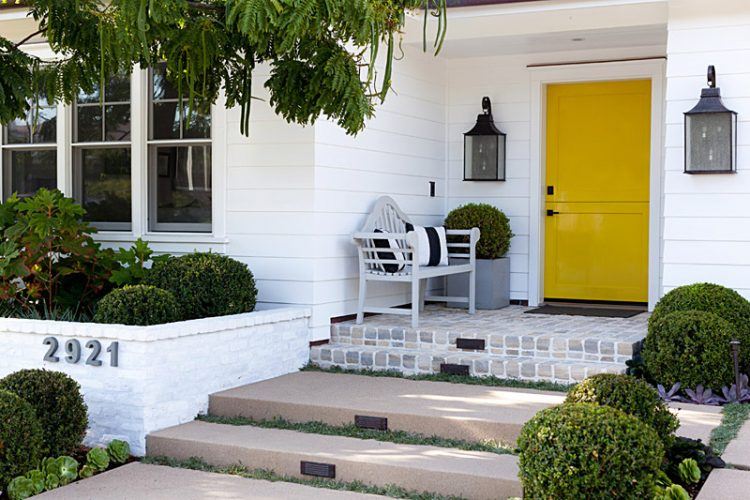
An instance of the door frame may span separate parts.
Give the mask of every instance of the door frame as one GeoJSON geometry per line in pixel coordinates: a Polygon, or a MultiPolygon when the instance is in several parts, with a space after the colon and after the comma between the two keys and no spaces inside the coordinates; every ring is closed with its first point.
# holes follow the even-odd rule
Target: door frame
{"type": "Polygon", "coordinates": [[[652,310],[658,299],[661,291],[662,217],[662,178],[664,158],[664,126],[665,106],[664,94],[666,59],[650,59],[645,60],[550,66],[531,68],[531,86],[530,187],[529,268],[528,298],[530,306],[538,306],[544,299],[544,259],[545,255],[544,234],[544,190],[546,174],[546,104],[547,86],[551,84],[642,79],[648,79],[652,81],[651,104],[651,122],[649,210],[648,277],[648,308],[652,310]]]}

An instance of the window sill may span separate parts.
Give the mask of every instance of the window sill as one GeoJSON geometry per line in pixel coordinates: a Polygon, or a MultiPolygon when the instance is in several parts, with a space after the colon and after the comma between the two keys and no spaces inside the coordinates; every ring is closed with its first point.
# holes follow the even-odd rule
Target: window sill
{"type": "MultiPolygon", "coordinates": [[[[186,243],[224,245],[230,241],[225,237],[219,237],[209,234],[187,233],[147,233],[140,236],[143,240],[152,243],[186,243]]],[[[96,240],[106,242],[135,242],[139,237],[128,231],[100,231],[94,235],[96,240]]]]}

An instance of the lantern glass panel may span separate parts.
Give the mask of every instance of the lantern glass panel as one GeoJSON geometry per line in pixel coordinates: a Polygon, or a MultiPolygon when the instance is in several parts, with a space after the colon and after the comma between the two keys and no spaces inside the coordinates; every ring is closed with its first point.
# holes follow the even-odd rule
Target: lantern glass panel
{"type": "Polygon", "coordinates": [[[686,172],[704,172],[733,171],[733,151],[732,144],[734,136],[734,113],[724,112],[722,113],[704,113],[688,115],[686,122],[687,159],[686,172]]]}
{"type": "Polygon", "coordinates": [[[495,135],[489,135],[485,136],[477,135],[465,135],[465,155],[464,176],[466,180],[498,180],[504,178],[504,172],[499,172],[499,166],[504,165],[505,148],[504,137],[495,135]]]}

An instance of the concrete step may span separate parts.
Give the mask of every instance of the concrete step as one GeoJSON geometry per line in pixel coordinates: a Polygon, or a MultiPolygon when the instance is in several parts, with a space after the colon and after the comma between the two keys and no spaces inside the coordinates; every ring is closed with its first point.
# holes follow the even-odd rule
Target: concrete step
{"type": "Polygon", "coordinates": [[[277,474],[310,478],[301,474],[301,460],[335,465],[335,479],[348,482],[357,481],[379,486],[396,485],[411,490],[458,496],[473,499],[494,499],[521,496],[521,486],[517,474],[517,457],[513,456],[426,446],[406,445],[336,436],[325,436],[249,426],[232,426],[197,421],[152,433],[147,438],[147,456],[167,456],[179,459],[199,457],[210,464],[221,466],[240,464],[251,469],[261,468],[274,470],[277,474]]]}
{"type": "Polygon", "coordinates": [[[511,378],[533,381],[546,381],[568,384],[576,383],[589,376],[600,373],[623,373],[626,369],[625,363],[587,361],[563,359],[543,359],[529,356],[501,355],[472,351],[453,352],[387,347],[339,344],[333,343],[312,347],[310,357],[312,363],[323,368],[329,368],[333,366],[350,369],[395,370],[408,374],[424,374],[439,373],[441,363],[467,365],[471,376],[485,376],[492,375],[502,378],[511,378]]]}
{"type": "Polygon", "coordinates": [[[297,500],[308,500],[312,498],[319,500],[382,500],[388,497],[319,488],[286,482],[273,482],[244,478],[227,474],[222,474],[140,463],[134,462],[87,479],[45,492],[34,498],[42,500],[83,500],[87,499],[108,500],[202,500],[215,498],[238,500],[270,500],[274,499],[297,500]]]}
{"type": "Polygon", "coordinates": [[[551,320],[544,316],[521,314],[513,316],[514,321],[500,321],[494,326],[485,324],[474,327],[470,324],[456,327],[445,318],[442,323],[428,324],[416,330],[404,325],[394,326],[395,321],[379,318],[369,319],[362,326],[350,322],[331,325],[331,343],[340,345],[363,346],[398,349],[403,348],[424,351],[441,351],[447,353],[473,352],[459,349],[456,344],[458,339],[479,339],[485,342],[484,352],[493,355],[559,360],[626,363],[639,348],[645,332],[633,327],[633,320],[626,319],[594,318],[597,322],[587,322],[590,318],[576,318],[575,322],[568,317],[555,317],[551,320]]]}
{"type": "Polygon", "coordinates": [[[357,415],[383,417],[387,418],[388,429],[473,441],[494,440],[514,447],[522,425],[539,410],[562,403],[565,397],[564,393],[423,381],[415,381],[396,378],[312,372],[300,372],[216,393],[210,396],[209,413],[216,416],[233,417],[241,416],[258,420],[280,417],[293,422],[321,421],[333,425],[353,424],[357,415]]]}

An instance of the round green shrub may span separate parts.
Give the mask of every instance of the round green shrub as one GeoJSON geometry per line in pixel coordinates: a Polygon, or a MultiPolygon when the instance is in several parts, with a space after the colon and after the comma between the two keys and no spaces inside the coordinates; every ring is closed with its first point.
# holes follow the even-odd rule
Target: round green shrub
{"type": "Polygon", "coordinates": [[[146,277],[146,283],[172,292],[180,305],[182,318],[189,319],[236,314],[254,310],[256,301],[257,291],[253,275],[245,264],[223,255],[208,253],[193,253],[178,257],[174,257],[156,263],[146,277]]]}
{"type": "Polygon", "coordinates": [[[101,323],[133,325],[152,325],[172,322],[181,320],[180,307],[173,293],[153,286],[143,285],[134,285],[116,289],[107,294],[98,304],[94,317],[94,322],[101,323]]]}
{"type": "Polygon", "coordinates": [[[522,429],[518,442],[520,453],[519,467],[525,498],[544,499],[636,499],[651,498],[664,456],[664,447],[655,430],[635,417],[611,407],[587,403],[565,404],[538,412],[522,429]]]}
{"type": "Polygon", "coordinates": [[[470,203],[452,210],[446,218],[444,224],[447,229],[471,229],[475,227],[480,229],[480,238],[476,245],[477,259],[495,259],[503,257],[509,250],[511,237],[513,237],[508,218],[502,211],[491,205],[470,203]]]}
{"type": "Polygon", "coordinates": [[[690,285],[682,286],[670,291],[661,298],[655,307],[649,321],[650,326],[664,316],[672,312],[695,310],[712,313],[729,322],[735,326],[743,345],[750,346],[750,302],[734,290],[713,283],[698,283],[690,285]]]}
{"type": "Polygon", "coordinates": [[[43,431],[33,408],[29,403],[12,392],[0,390],[0,491],[4,491],[10,481],[17,476],[25,474],[36,467],[43,456],[43,431]]]}
{"type": "Polygon", "coordinates": [[[54,456],[67,455],[74,451],[82,442],[88,425],[87,408],[82,397],[79,384],[65,373],[40,369],[28,369],[15,372],[0,380],[0,389],[11,392],[28,402],[35,412],[41,426],[43,441],[43,456],[54,456]]]}
{"type": "Polygon", "coordinates": [[[586,379],[571,389],[566,397],[566,403],[591,403],[609,406],[639,418],[643,422],[651,426],[659,435],[667,447],[674,441],[674,433],[679,425],[679,421],[671,412],[665,402],[661,400],[657,391],[646,382],[628,375],[616,374],[598,374],[586,379]]]}
{"type": "MultiPolygon", "coordinates": [[[[678,311],[660,315],[656,321],[650,322],[643,348],[642,355],[646,371],[651,378],[668,388],[679,381],[685,388],[693,388],[699,385],[716,389],[731,384],[734,380],[730,341],[737,336],[737,330],[731,323],[710,312],[698,311],[678,311]]],[[[740,349],[742,366],[749,366],[750,356],[750,348],[740,349]]]]}

